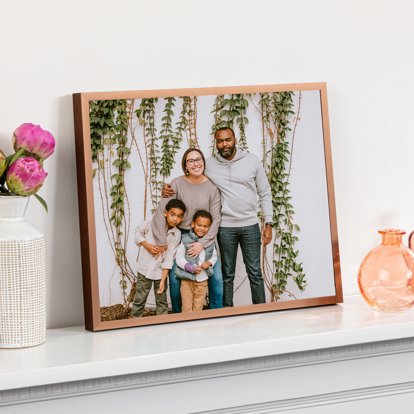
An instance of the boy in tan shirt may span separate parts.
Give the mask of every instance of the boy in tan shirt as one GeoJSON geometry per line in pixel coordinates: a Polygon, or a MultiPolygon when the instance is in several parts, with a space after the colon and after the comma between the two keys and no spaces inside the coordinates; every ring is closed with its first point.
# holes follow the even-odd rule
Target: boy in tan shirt
{"type": "Polygon", "coordinates": [[[143,315],[146,302],[153,285],[156,304],[156,315],[168,314],[167,289],[167,283],[166,283],[168,272],[172,267],[176,251],[181,239],[181,232],[177,227],[182,221],[186,208],[183,202],[177,199],[171,199],[168,203],[165,208],[163,220],[167,238],[167,248],[163,249],[156,245],[151,228],[151,223],[154,217],[150,220],[146,220],[137,226],[135,234],[135,243],[140,246],[137,267],[138,273],[136,291],[131,311],[132,317],[139,317],[143,315]]]}

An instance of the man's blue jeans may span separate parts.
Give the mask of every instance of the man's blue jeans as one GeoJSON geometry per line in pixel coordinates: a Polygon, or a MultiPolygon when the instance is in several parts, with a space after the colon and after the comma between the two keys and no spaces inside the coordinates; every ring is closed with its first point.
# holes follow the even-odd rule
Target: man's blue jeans
{"type": "MultiPolygon", "coordinates": [[[[209,309],[219,308],[223,308],[223,279],[220,260],[218,259],[216,263],[213,267],[213,275],[208,279],[209,305],[209,309]]],[[[181,299],[180,290],[181,280],[175,277],[175,273],[176,265],[175,260],[172,268],[169,273],[170,296],[171,300],[172,309],[173,313],[177,313],[181,312],[181,299]]]]}
{"type": "Polygon", "coordinates": [[[260,266],[261,235],[259,225],[255,225],[240,227],[220,227],[217,236],[221,255],[224,290],[223,297],[223,306],[228,307],[233,306],[234,281],[238,246],[240,244],[244,263],[250,284],[252,300],[253,304],[265,303],[265,296],[264,283],[260,266]]]}

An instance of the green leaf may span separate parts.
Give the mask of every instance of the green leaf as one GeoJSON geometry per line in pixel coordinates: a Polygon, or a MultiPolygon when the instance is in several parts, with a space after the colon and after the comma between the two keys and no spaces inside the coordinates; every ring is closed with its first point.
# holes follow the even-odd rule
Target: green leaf
{"type": "Polygon", "coordinates": [[[48,209],[46,201],[40,196],[38,194],[34,194],[34,195],[36,198],[44,208],[48,214],[48,209]]]}

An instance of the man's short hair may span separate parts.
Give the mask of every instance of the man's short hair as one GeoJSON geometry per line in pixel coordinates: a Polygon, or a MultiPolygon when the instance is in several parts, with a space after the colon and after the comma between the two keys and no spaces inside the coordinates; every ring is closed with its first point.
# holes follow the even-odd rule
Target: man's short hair
{"type": "Polygon", "coordinates": [[[231,131],[231,132],[234,138],[235,137],[236,137],[234,130],[230,127],[226,126],[225,127],[221,127],[216,130],[214,134],[214,138],[216,138],[218,133],[221,131],[227,130],[231,131]]]}
{"type": "Polygon", "coordinates": [[[184,214],[186,211],[186,207],[182,200],[176,199],[172,199],[170,200],[169,200],[165,208],[166,211],[170,211],[173,208],[177,208],[183,211],[184,214]]]}
{"type": "Polygon", "coordinates": [[[208,218],[210,221],[210,225],[213,221],[213,218],[209,211],[205,210],[197,210],[193,217],[193,222],[199,217],[208,218]]]}

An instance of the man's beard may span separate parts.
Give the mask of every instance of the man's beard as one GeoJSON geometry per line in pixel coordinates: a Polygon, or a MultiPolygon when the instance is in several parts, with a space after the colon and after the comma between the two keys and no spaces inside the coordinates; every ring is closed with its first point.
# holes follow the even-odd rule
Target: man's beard
{"type": "Polygon", "coordinates": [[[235,146],[232,147],[226,150],[219,150],[220,155],[224,158],[227,158],[233,156],[235,152],[235,146]]]}

